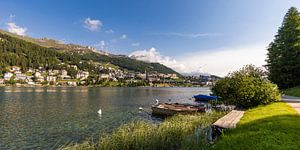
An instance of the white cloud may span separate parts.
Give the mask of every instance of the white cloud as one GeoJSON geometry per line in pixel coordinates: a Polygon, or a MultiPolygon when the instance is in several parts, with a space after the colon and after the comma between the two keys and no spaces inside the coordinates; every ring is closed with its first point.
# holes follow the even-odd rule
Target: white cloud
{"type": "Polygon", "coordinates": [[[156,33],[153,35],[157,35],[172,36],[185,37],[190,38],[194,38],[205,37],[209,37],[222,36],[222,34],[218,33],[180,33],[174,32],[170,32],[168,33],[156,33]]]}
{"type": "Polygon", "coordinates": [[[111,29],[110,29],[106,31],[106,33],[111,34],[113,34],[115,32],[111,29]]]}
{"type": "Polygon", "coordinates": [[[151,48],[148,50],[140,50],[132,52],[129,56],[129,57],[144,61],[149,62],[157,62],[165,65],[169,67],[174,69],[175,70],[182,70],[186,67],[182,64],[180,64],[174,59],[169,58],[171,57],[161,55],[155,48],[151,48]]]}
{"type": "Polygon", "coordinates": [[[101,42],[100,40],[100,49],[103,50],[104,50],[106,45],[105,43],[106,42],[102,40],[101,42]]]}
{"type": "Polygon", "coordinates": [[[106,45],[105,41],[101,40],[103,41],[101,41],[97,44],[94,46],[99,47],[100,50],[105,50],[106,49],[106,45]]]}
{"type": "Polygon", "coordinates": [[[140,46],[140,43],[136,42],[138,43],[133,43],[130,45],[135,46],[140,46]]]}
{"type": "Polygon", "coordinates": [[[202,72],[205,72],[218,75],[223,76],[227,75],[228,73],[239,69],[245,65],[250,64],[256,65],[257,67],[261,66],[265,64],[266,54],[267,52],[265,43],[261,45],[244,47],[228,48],[222,49],[209,53],[199,53],[189,54],[181,57],[177,59],[179,63],[183,63],[186,67],[182,70],[177,70],[180,72],[190,72],[194,70],[202,72]]]}
{"type": "Polygon", "coordinates": [[[95,20],[97,19],[94,20],[90,18],[86,18],[84,22],[84,27],[90,30],[91,31],[96,31],[100,29],[103,24],[102,23],[100,20],[95,20]]]}
{"type": "Polygon", "coordinates": [[[128,35],[124,34],[119,38],[122,39],[126,39],[128,37],[126,36],[128,35]]]}
{"type": "Polygon", "coordinates": [[[23,27],[21,27],[12,22],[8,22],[10,23],[6,23],[7,29],[9,32],[19,35],[24,36],[26,35],[27,28],[23,27]]]}
{"type": "Polygon", "coordinates": [[[222,76],[226,76],[230,72],[237,70],[244,66],[244,65],[251,64],[255,65],[259,67],[265,64],[266,54],[267,53],[266,48],[266,44],[261,44],[263,45],[250,46],[231,48],[225,48],[216,50],[212,52],[208,51],[198,52],[191,54],[187,54],[176,58],[176,60],[166,56],[162,56],[156,49],[152,48],[149,50],[136,51],[130,54],[131,57],[141,60],[146,61],[154,62],[158,62],[167,66],[181,73],[186,73],[197,72],[208,73],[217,75],[222,76]]]}

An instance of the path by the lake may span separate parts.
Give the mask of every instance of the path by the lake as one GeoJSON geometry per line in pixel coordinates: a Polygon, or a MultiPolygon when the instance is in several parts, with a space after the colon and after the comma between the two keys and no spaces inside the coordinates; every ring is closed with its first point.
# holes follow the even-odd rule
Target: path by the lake
{"type": "Polygon", "coordinates": [[[285,102],[293,108],[300,114],[300,98],[292,96],[290,96],[284,95],[286,96],[282,96],[282,101],[284,101],[285,102]]]}

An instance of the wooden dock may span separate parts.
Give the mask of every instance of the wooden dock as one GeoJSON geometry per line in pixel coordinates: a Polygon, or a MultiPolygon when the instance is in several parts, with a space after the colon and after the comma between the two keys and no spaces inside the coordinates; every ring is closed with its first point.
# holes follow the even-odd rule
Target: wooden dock
{"type": "Polygon", "coordinates": [[[212,125],[215,127],[225,129],[231,129],[236,127],[236,125],[240,120],[243,116],[244,115],[244,111],[234,110],[232,110],[232,111],[218,120],[212,125]]]}

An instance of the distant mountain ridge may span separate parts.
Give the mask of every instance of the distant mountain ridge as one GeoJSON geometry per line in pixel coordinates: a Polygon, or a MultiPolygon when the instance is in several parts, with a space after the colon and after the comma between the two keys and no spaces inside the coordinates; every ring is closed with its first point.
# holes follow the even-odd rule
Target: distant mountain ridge
{"type": "Polygon", "coordinates": [[[167,74],[176,74],[181,76],[179,73],[170,68],[158,63],[149,63],[130,58],[126,56],[122,55],[115,55],[100,51],[90,47],[73,44],[65,44],[59,41],[47,38],[37,39],[26,36],[20,36],[0,29],[0,57],[5,58],[0,60],[0,66],[11,66],[15,65],[20,66],[24,68],[43,66],[49,68],[58,67],[57,64],[61,63],[65,63],[72,64],[84,67],[83,70],[87,69],[93,71],[92,66],[99,63],[109,63],[123,69],[136,72],[145,72],[145,70],[151,72],[155,72],[167,74]]]}

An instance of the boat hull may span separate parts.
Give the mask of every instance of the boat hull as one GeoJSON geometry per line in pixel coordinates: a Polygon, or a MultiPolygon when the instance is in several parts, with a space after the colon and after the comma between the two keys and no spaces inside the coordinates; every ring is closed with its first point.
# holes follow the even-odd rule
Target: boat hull
{"type": "Polygon", "coordinates": [[[180,108],[176,108],[176,104],[174,108],[161,107],[161,105],[156,105],[158,106],[152,106],[152,113],[153,115],[166,116],[171,116],[177,114],[192,114],[200,112],[206,112],[206,108],[205,107],[201,107],[195,108],[197,107],[189,108],[191,106],[181,106],[180,105],[181,109],[180,108]]]}

